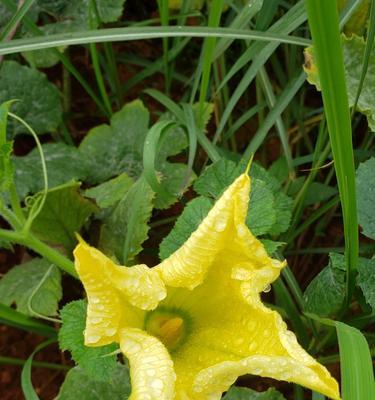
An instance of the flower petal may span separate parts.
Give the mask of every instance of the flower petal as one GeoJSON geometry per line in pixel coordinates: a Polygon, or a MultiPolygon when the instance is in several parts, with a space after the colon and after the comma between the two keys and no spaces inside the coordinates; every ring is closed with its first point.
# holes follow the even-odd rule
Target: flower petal
{"type": "Polygon", "coordinates": [[[207,272],[218,253],[222,250],[227,242],[231,243],[234,226],[234,219],[246,219],[249,198],[250,186],[250,179],[247,174],[243,174],[234,181],[215,204],[198,228],[189,238],[183,246],[156,267],[166,285],[174,287],[184,287],[192,289],[200,284],[204,279],[207,272]]]}
{"type": "Polygon", "coordinates": [[[174,289],[161,304],[166,307],[183,309],[190,314],[192,327],[190,335],[186,342],[172,354],[177,375],[176,390],[178,394],[194,400],[219,399],[223,391],[226,391],[239,375],[250,373],[297,383],[313,389],[335,399],[339,399],[338,385],[326,369],[305,352],[297,342],[295,335],[289,331],[279,314],[267,308],[262,304],[259,293],[268,283],[273,281],[280,273],[280,266],[274,266],[271,259],[268,259],[268,265],[259,269],[247,269],[241,270],[223,255],[216,259],[204,282],[192,291],[180,288],[174,289]],[[232,275],[227,273],[232,269],[232,275]]]}
{"type": "Polygon", "coordinates": [[[303,365],[291,358],[278,356],[276,357],[257,355],[240,360],[236,362],[230,361],[223,362],[201,371],[197,376],[194,383],[194,391],[199,393],[205,398],[215,399],[219,400],[223,391],[226,391],[236,380],[238,376],[246,374],[251,374],[294,382],[321,393],[335,400],[340,400],[337,382],[324,371],[317,368],[313,369],[303,365]]]}
{"type": "Polygon", "coordinates": [[[144,310],[154,309],[166,295],[166,289],[158,273],[144,265],[139,265],[129,268],[118,266],[98,250],[88,245],[81,240],[74,251],[76,269],[85,288],[88,299],[88,305],[85,335],[85,344],[91,346],[100,346],[118,340],[118,330],[120,325],[142,326],[143,320],[141,310],[135,311],[134,306],[144,310]]]}
{"type": "Polygon", "coordinates": [[[135,328],[127,328],[120,331],[120,346],[121,350],[129,360],[132,388],[132,392],[129,400],[170,400],[174,399],[175,373],[173,367],[173,363],[167,350],[159,340],[143,331],[135,328]]]}

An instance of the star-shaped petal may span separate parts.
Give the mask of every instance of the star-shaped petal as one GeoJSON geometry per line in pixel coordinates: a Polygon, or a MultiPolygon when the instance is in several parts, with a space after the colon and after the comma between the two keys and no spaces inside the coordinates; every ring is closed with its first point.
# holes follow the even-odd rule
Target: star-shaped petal
{"type": "Polygon", "coordinates": [[[252,234],[245,224],[249,201],[250,179],[246,173],[235,180],[216,203],[202,223],[181,248],[157,266],[150,269],[143,264],[128,268],[118,266],[97,250],[82,242],[77,246],[75,253],[77,270],[85,287],[89,302],[85,338],[86,345],[96,346],[118,341],[122,351],[129,359],[133,389],[131,400],[218,400],[239,375],[251,374],[298,383],[336,400],[340,398],[337,383],[327,370],[301,348],[292,332],[288,330],[280,315],[264,306],[259,295],[265,288],[278,278],[285,263],[270,258],[262,245],[252,234]]]}

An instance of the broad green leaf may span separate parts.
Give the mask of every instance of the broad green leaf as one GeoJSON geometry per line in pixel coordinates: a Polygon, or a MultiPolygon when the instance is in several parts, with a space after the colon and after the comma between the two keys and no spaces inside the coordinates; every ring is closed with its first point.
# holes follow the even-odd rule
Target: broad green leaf
{"type": "Polygon", "coordinates": [[[110,216],[105,219],[102,228],[99,246],[107,255],[114,256],[124,265],[128,265],[142,249],[142,243],[147,239],[149,227],[148,222],[151,216],[153,205],[154,192],[153,192],[143,176],[141,176],[133,186],[129,190],[121,201],[116,206],[110,216]]]}
{"type": "Polygon", "coordinates": [[[61,14],[69,2],[68,0],[37,0],[37,3],[41,10],[49,13],[58,15],[61,14]]]}
{"type": "Polygon", "coordinates": [[[162,182],[164,186],[168,188],[168,192],[172,195],[167,202],[156,195],[155,198],[154,205],[156,209],[163,209],[168,207],[176,202],[177,198],[183,194],[184,189],[186,189],[195,178],[195,174],[193,172],[187,177],[188,170],[186,164],[178,163],[170,163],[166,161],[159,168],[162,178],[162,182]]]}
{"type": "Polygon", "coordinates": [[[271,229],[275,226],[277,219],[275,200],[275,197],[265,182],[256,178],[253,178],[250,196],[249,211],[246,219],[246,223],[256,237],[257,236],[265,234],[271,231],[271,229]]]}
{"type": "Polygon", "coordinates": [[[215,199],[219,198],[224,191],[239,175],[237,169],[237,165],[233,162],[224,158],[214,163],[207,167],[204,171],[194,183],[193,187],[196,192],[201,195],[215,199]]]}
{"type": "Polygon", "coordinates": [[[129,177],[125,172],[117,177],[112,179],[97,186],[86,190],[84,193],[85,197],[88,197],[94,199],[100,208],[107,208],[113,206],[119,202],[125,195],[133,184],[134,183],[133,179],[129,177]]]}
{"type": "MultiPolygon", "coordinates": [[[[318,182],[313,182],[307,187],[304,202],[304,206],[312,205],[327,200],[336,194],[337,194],[337,188],[318,182]]],[[[292,182],[289,186],[288,191],[288,195],[294,198],[298,193],[301,189],[305,181],[305,177],[299,177],[292,182]]]]}
{"type": "Polygon", "coordinates": [[[358,219],[359,223],[362,228],[362,233],[370,238],[375,239],[375,201],[374,203],[375,195],[375,158],[373,157],[365,162],[360,164],[357,170],[356,180],[357,190],[357,197],[358,219]]]}
{"type": "Polygon", "coordinates": [[[0,280],[0,302],[8,306],[15,304],[17,310],[27,315],[34,316],[37,314],[48,316],[57,315],[58,303],[62,297],[61,280],[61,275],[58,268],[46,260],[38,258],[36,258],[28,262],[16,266],[9,270],[0,280]]]}
{"type": "Polygon", "coordinates": [[[264,247],[268,255],[272,257],[273,256],[275,256],[275,254],[279,247],[282,247],[285,243],[283,242],[275,241],[267,239],[260,239],[260,240],[264,247]]]}
{"type": "MultiPolygon", "coordinates": [[[[281,191],[281,185],[279,181],[268,173],[265,169],[254,163],[251,168],[250,174],[252,178],[252,185],[250,197],[249,212],[247,219],[247,223],[249,227],[253,232],[257,236],[269,233],[276,235],[283,232],[290,226],[292,200],[281,191]]],[[[224,191],[245,169],[246,165],[241,164],[237,165],[231,161],[223,158],[208,167],[194,183],[194,188],[197,193],[212,198],[217,199],[224,191]]]]}
{"type": "Polygon", "coordinates": [[[13,181],[14,168],[11,162],[11,156],[13,149],[13,142],[6,142],[0,145],[0,193],[4,193],[8,191],[13,181]]]}
{"type": "MultiPolygon", "coordinates": [[[[45,159],[47,168],[49,189],[55,187],[73,180],[80,181],[85,181],[89,173],[89,167],[88,163],[75,147],[66,145],[62,143],[48,143],[42,145],[43,152],[45,159]]],[[[28,155],[21,157],[14,157],[12,159],[15,171],[15,181],[18,194],[22,200],[28,194],[36,193],[43,189],[43,183],[42,166],[39,153],[35,147],[28,155]]]]}
{"type": "Polygon", "coordinates": [[[373,368],[370,351],[365,337],[360,331],[353,327],[335,320],[340,352],[340,362],[342,389],[342,396],[343,400],[354,400],[375,399],[375,384],[373,368]]]}
{"type": "MultiPolygon", "coordinates": [[[[52,49],[42,49],[29,52],[22,52],[23,57],[27,60],[30,65],[39,68],[48,68],[53,66],[57,64],[60,60],[59,55],[52,49]]],[[[48,24],[38,27],[43,34],[47,36],[49,35],[67,32],[77,31],[82,28],[77,24],[71,23],[73,22],[68,20],[51,24],[48,24]]],[[[62,46],[57,48],[62,54],[67,46],[62,46]]],[[[30,37],[32,36],[29,32],[23,37],[30,37]]]]}
{"type": "Polygon", "coordinates": [[[266,392],[257,392],[253,390],[246,388],[232,387],[223,398],[223,400],[285,400],[284,396],[279,392],[273,388],[268,389],[266,392]]]}
{"type": "MultiPolygon", "coordinates": [[[[342,35],[342,41],[347,89],[349,106],[353,106],[358,88],[361,75],[363,56],[365,45],[364,39],[355,35],[348,37],[342,35]]],[[[375,93],[373,89],[375,82],[375,47],[373,47],[370,56],[367,72],[364,81],[362,91],[357,104],[357,110],[366,115],[369,127],[373,131],[375,131],[375,93]]],[[[305,50],[305,70],[307,74],[307,80],[314,85],[320,90],[319,74],[314,59],[314,49],[310,47],[305,50]]]]}
{"type": "MultiPolygon", "coordinates": [[[[10,100],[19,100],[13,104],[12,109],[13,113],[24,119],[38,134],[48,133],[56,130],[61,121],[62,115],[62,111],[59,92],[55,85],[48,81],[47,77],[42,73],[37,70],[22,65],[14,61],[4,61],[0,68],[0,103],[10,100]]],[[[23,133],[27,133],[26,128],[22,125],[13,121],[9,128],[14,134],[23,133]]]]}
{"type": "Polygon", "coordinates": [[[367,303],[372,307],[373,311],[375,311],[375,259],[370,259],[360,258],[358,266],[358,273],[357,282],[361,289],[363,293],[367,303]]]}
{"type": "Polygon", "coordinates": [[[75,233],[79,232],[84,223],[87,221],[91,214],[98,210],[91,201],[86,199],[80,195],[79,191],[80,183],[72,182],[67,184],[57,187],[48,191],[45,202],[39,214],[34,220],[31,227],[32,231],[41,239],[50,243],[63,245],[68,251],[72,250],[76,243],[75,233]]]}
{"type": "Polygon", "coordinates": [[[136,100],[127,104],[111,118],[111,125],[101,125],[91,129],[87,135],[80,144],[79,149],[83,157],[88,159],[91,165],[90,172],[88,179],[90,183],[101,183],[122,173],[125,172],[132,177],[138,177],[141,173],[142,167],[143,144],[148,129],[149,113],[140,100],[136,100]]]}
{"type": "MultiPolygon", "coordinates": [[[[370,3],[371,0],[362,0],[360,5],[357,8],[351,17],[345,25],[344,30],[345,34],[349,36],[352,34],[359,34],[363,33],[366,26],[366,22],[368,18],[368,15],[370,3]]],[[[352,1],[350,0],[337,0],[337,2],[340,12],[352,1]]]]}
{"type": "Polygon", "coordinates": [[[314,278],[306,289],[304,294],[305,304],[305,311],[324,317],[332,316],[339,311],[345,299],[345,293],[346,289],[345,280],[345,259],[343,255],[335,253],[330,253],[330,258],[328,266],[326,267],[314,278]]]}
{"type": "MultiPolygon", "coordinates": [[[[117,346],[114,344],[98,347],[88,347],[84,345],[84,338],[83,334],[86,323],[86,313],[87,305],[85,300],[79,300],[66,304],[60,313],[62,321],[62,325],[59,332],[59,344],[62,351],[68,350],[71,352],[73,360],[83,369],[82,373],[86,374],[87,378],[99,381],[108,382],[117,369],[116,355],[108,355],[116,350],[117,346]]],[[[82,380],[81,384],[85,383],[82,380]]]]}
{"type": "MultiPolygon", "coordinates": [[[[76,23],[84,26],[86,28],[90,28],[89,5],[90,0],[82,0],[78,1],[66,1],[67,5],[63,12],[63,17],[71,19],[76,23]]],[[[106,23],[110,22],[114,22],[121,17],[125,0],[96,0],[95,3],[99,18],[102,22],[106,23]]],[[[95,28],[96,28],[98,24],[95,24],[95,28]]]]}
{"type": "Polygon", "coordinates": [[[66,376],[56,400],[127,400],[129,397],[131,389],[129,373],[128,368],[122,364],[117,364],[109,378],[106,382],[99,381],[91,378],[82,368],[78,366],[71,369],[66,376]]]}
{"type": "Polygon", "coordinates": [[[163,240],[160,245],[159,254],[160,259],[162,260],[166,258],[178,249],[198,227],[202,221],[207,215],[213,204],[212,200],[202,196],[196,198],[189,202],[177,220],[172,230],[163,240]]]}

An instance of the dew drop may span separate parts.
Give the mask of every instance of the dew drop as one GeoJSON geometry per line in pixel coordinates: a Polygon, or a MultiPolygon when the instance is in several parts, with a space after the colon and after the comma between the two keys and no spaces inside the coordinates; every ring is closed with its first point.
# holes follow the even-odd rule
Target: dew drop
{"type": "Polygon", "coordinates": [[[117,331],[116,328],[109,328],[105,330],[106,335],[109,336],[113,336],[116,332],[117,331]]]}
{"type": "Polygon", "coordinates": [[[91,335],[86,337],[86,343],[97,343],[100,339],[101,337],[98,335],[91,335]]]}
{"type": "Polygon", "coordinates": [[[150,386],[153,388],[158,389],[162,389],[164,386],[164,384],[162,380],[160,379],[155,379],[151,381],[150,386]]]}
{"type": "Polygon", "coordinates": [[[224,220],[219,220],[217,221],[216,222],[214,228],[217,232],[221,232],[224,231],[227,225],[227,222],[224,220]]]}
{"type": "Polygon", "coordinates": [[[102,322],[103,318],[101,317],[92,317],[91,319],[90,317],[90,322],[94,323],[92,324],[97,324],[101,322],[102,322]]]}
{"type": "Polygon", "coordinates": [[[271,291],[271,286],[269,283],[268,286],[267,284],[263,290],[264,293],[267,293],[271,291]]]}

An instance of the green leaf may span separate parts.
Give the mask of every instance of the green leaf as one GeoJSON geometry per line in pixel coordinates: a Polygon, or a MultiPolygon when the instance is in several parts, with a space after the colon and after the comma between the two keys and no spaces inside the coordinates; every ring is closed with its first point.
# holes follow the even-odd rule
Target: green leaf
{"type": "Polygon", "coordinates": [[[50,316],[57,314],[58,304],[62,296],[61,281],[61,275],[58,268],[46,260],[38,258],[36,258],[28,262],[16,266],[9,270],[0,280],[0,302],[8,306],[16,303],[16,309],[24,314],[32,316],[36,313],[41,315],[50,316]]]}
{"type": "MultiPolygon", "coordinates": [[[[89,167],[88,163],[75,147],[66,145],[62,143],[48,143],[42,145],[43,152],[45,158],[48,176],[48,184],[50,189],[73,180],[80,181],[85,181],[89,173],[89,167]]],[[[41,162],[37,147],[25,156],[12,158],[15,170],[15,181],[18,194],[22,200],[27,194],[36,193],[42,190],[44,186],[41,162]]]]}
{"type": "MultiPolygon", "coordinates": [[[[61,311],[62,325],[58,335],[61,351],[70,350],[73,360],[82,368],[82,372],[86,375],[89,380],[108,382],[117,369],[116,355],[108,355],[116,350],[117,346],[114,344],[98,347],[88,347],[84,345],[84,338],[83,334],[86,323],[86,313],[87,305],[85,300],[78,300],[67,304],[61,311]]],[[[84,384],[84,379],[81,383],[84,384]]]]}
{"type": "MultiPolygon", "coordinates": [[[[4,61],[0,69],[0,103],[9,100],[19,100],[13,104],[12,109],[13,113],[25,120],[38,134],[48,133],[56,130],[61,121],[62,115],[62,111],[59,92],[55,85],[49,82],[45,75],[37,70],[22,65],[14,61],[4,61]]],[[[25,127],[18,123],[12,122],[10,129],[14,134],[23,133],[27,133],[25,127]]]]}
{"type": "Polygon", "coordinates": [[[138,177],[141,173],[142,167],[143,144],[148,129],[149,113],[140,100],[136,100],[127,104],[119,111],[112,116],[111,121],[111,125],[101,125],[91,129],[87,135],[80,144],[79,149],[82,155],[89,160],[91,165],[90,172],[88,179],[90,183],[101,183],[124,172],[133,177],[138,177]]]}
{"type": "Polygon", "coordinates": [[[260,240],[264,247],[268,255],[272,257],[273,256],[275,256],[275,254],[279,247],[282,247],[285,243],[283,242],[275,241],[267,239],[260,239],[260,240]]]}
{"type": "Polygon", "coordinates": [[[357,283],[360,287],[363,293],[367,303],[372,307],[373,311],[375,311],[375,259],[371,259],[359,258],[357,283]]]}
{"type": "Polygon", "coordinates": [[[166,258],[178,249],[189,237],[191,233],[195,231],[206,216],[212,207],[212,200],[202,196],[196,198],[189,202],[177,220],[172,230],[163,240],[160,245],[159,254],[160,259],[162,260],[166,258]]]}
{"type": "Polygon", "coordinates": [[[207,167],[204,171],[194,183],[193,187],[196,192],[201,195],[215,199],[218,199],[225,189],[227,187],[239,176],[237,165],[233,162],[224,158],[214,163],[207,167]]]}
{"type": "MultiPolygon", "coordinates": [[[[250,196],[249,213],[247,219],[247,223],[252,232],[257,236],[269,233],[275,235],[282,233],[288,228],[290,223],[292,202],[290,198],[281,192],[281,185],[279,181],[268,173],[265,169],[254,163],[251,168],[250,174],[252,178],[252,186],[250,196]]],[[[194,183],[194,188],[197,193],[217,200],[227,187],[245,170],[245,166],[241,163],[237,165],[231,161],[223,158],[208,167],[194,183]]]]}
{"type": "Polygon", "coordinates": [[[340,362],[342,389],[342,394],[343,400],[354,400],[375,399],[375,383],[371,356],[369,347],[365,337],[360,331],[355,328],[338,321],[335,321],[340,351],[340,362]]]}
{"type": "Polygon", "coordinates": [[[375,239],[375,205],[374,201],[375,197],[375,158],[373,157],[365,162],[360,164],[357,170],[356,180],[357,190],[357,199],[358,217],[359,223],[362,228],[362,233],[370,238],[375,239]]]}
{"type": "Polygon", "coordinates": [[[40,239],[53,244],[62,244],[68,251],[72,250],[76,243],[75,233],[79,231],[91,214],[98,210],[96,206],[90,201],[82,197],[79,192],[80,183],[72,182],[67,184],[57,187],[48,191],[45,202],[40,212],[34,220],[31,227],[33,233],[37,235],[40,239]]]}
{"type": "Polygon", "coordinates": [[[345,283],[345,259],[343,255],[335,253],[330,253],[329,258],[330,256],[329,264],[314,278],[306,289],[304,294],[305,304],[305,311],[311,313],[324,317],[332,316],[339,311],[345,299],[346,288],[345,283]]]}
{"type": "Polygon", "coordinates": [[[275,198],[272,192],[264,181],[254,178],[252,180],[252,185],[250,195],[250,200],[248,214],[246,219],[246,223],[254,235],[257,236],[270,232],[277,220],[276,215],[275,198]]]}
{"type": "Polygon", "coordinates": [[[13,142],[7,142],[0,145],[0,192],[3,193],[7,192],[10,188],[12,184],[13,180],[14,169],[11,160],[11,156],[13,149],[13,142]]]}
{"type": "Polygon", "coordinates": [[[129,177],[125,172],[117,177],[112,179],[97,186],[86,190],[84,193],[85,197],[88,197],[94,199],[100,208],[107,208],[113,206],[119,202],[125,195],[133,184],[134,183],[133,179],[129,177]]]}
{"type": "MultiPolygon", "coordinates": [[[[79,1],[67,1],[67,5],[62,15],[66,18],[72,19],[75,23],[80,24],[82,30],[82,25],[86,28],[90,28],[89,5],[90,0],[83,0],[79,1]]],[[[126,0],[96,0],[95,3],[100,20],[105,23],[114,22],[121,17],[123,10],[123,6],[126,0]]],[[[98,26],[97,22],[93,28],[98,26]]]]}
{"type": "MultiPolygon", "coordinates": [[[[363,38],[355,35],[348,37],[342,35],[342,41],[346,81],[348,98],[350,108],[354,105],[362,69],[363,56],[365,48],[365,42],[363,38]]],[[[375,45],[370,54],[368,68],[364,81],[362,90],[357,105],[357,110],[367,116],[368,124],[371,130],[375,132],[375,95],[373,89],[375,82],[375,45]]],[[[320,87],[319,73],[315,64],[314,53],[314,48],[310,47],[305,50],[305,69],[309,83],[315,85],[319,91],[320,87]]]]}
{"type": "MultiPolygon", "coordinates": [[[[337,194],[337,188],[318,182],[312,182],[308,187],[306,191],[304,202],[304,206],[307,206],[322,202],[328,199],[337,194]]],[[[289,186],[288,191],[288,196],[295,197],[302,188],[305,181],[305,177],[299,177],[292,182],[289,186]]]]}
{"type": "Polygon", "coordinates": [[[57,396],[56,400],[77,400],[77,394],[79,394],[79,400],[128,400],[131,390],[130,380],[128,368],[122,364],[117,364],[110,376],[108,380],[104,382],[96,380],[91,377],[79,366],[74,368],[69,371],[60,389],[59,395],[57,396]]]}
{"type": "MultiPolygon", "coordinates": [[[[53,66],[57,64],[60,60],[58,53],[51,49],[43,49],[27,52],[22,53],[23,56],[31,66],[38,68],[48,68],[53,66]]],[[[76,31],[80,29],[80,25],[76,24],[69,20],[65,21],[55,23],[43,25],[38,27],[42,34],[47,36],[53,34],[76,31]]],[[[62,53],[63,53],[67,46],[61,46],[56,48],[62,53]]],[[[32,37],[33,35],[29,32],[23,37],[32,37]]]]}
{"type": "Polygon", "coordinates": [[[143,176],[141,176],[138,180],[129,190],[113,211],[110,216],[105,219],[102,228],[99,246],[105,253],[111,256],[115,256],[123,265],[128,265],[142,249],[142,243],[147,239],[149,227],[148,222],[151,216],[153,205],[154,192],[153,192],[143,176]]]}
{"type": "Polygon", "coordinates": [[[285,397],[279,392],[273,388],[268,389],[266,392],[257,392],[253,390],[246,388],[232,387],[223,398],[223,400],[285,400],[285,397]]]}

